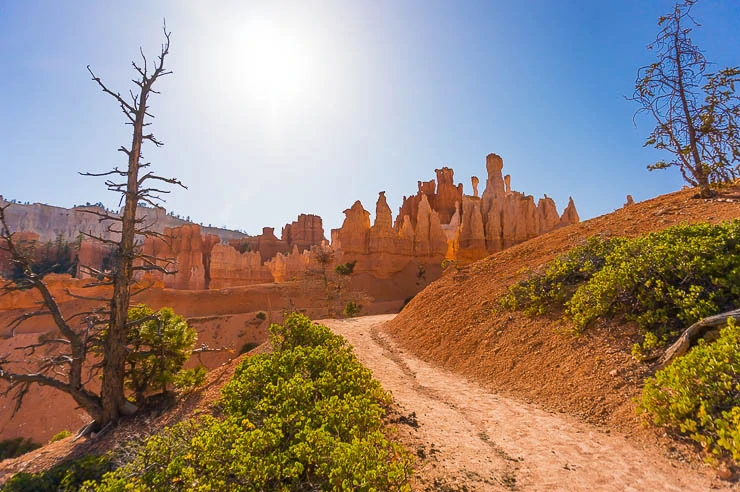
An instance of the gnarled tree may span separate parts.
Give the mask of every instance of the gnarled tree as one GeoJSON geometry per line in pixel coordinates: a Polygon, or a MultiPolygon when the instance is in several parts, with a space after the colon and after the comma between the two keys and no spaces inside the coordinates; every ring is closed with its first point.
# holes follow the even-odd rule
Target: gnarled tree
{"type": "Polygon", "coordinates": [[[698,188],[702,197],[712,197],[711,184],[728,182],[740,176],[740,133],[738,129],[740,118],[740,99],[735,93],[735,83],[740,83],[740,67],[730,67],[712,72],[702,50],[692,42],[690,35],[694,27],[700,26],[691,15],[691,9],[698,0],[686,0],[676,4],[671,12],[659,18],[660,32],[648,48],[656,52],[657,61],[638,70],[634,93],[631,99],[640,105],[636,115],[643,112],[652,116],[658,123],[646,140],[645,145],[668,151],[674,157],[647,166],[651,170],[678,167],[685,181],[698,188]]]}
{"type": "Polygon", "coordinates": [[[67,393],[94,419],[94,427],[101,428],[117,419],[121,415],[135,411],[136,407],[126,399],[124,387],[126,357],[130,349],[127,338],[133,322],[128,321],[128,312],[132,294],[133,277],[136,270],[168,270],[168,262],[141,254],[139,243],[140,238],[159,234],[149,229],[146,217],[137,217],[138,203],[157,204],[168,190],[161,189],[161,185],[175,185],[185,187],[175,178],[165,178],[145,169],[151,164],[142,162],[142,147],[147,142],[157,147],[163,145],[147,128],[150,124],[149,100],[159,79],[171,73],[165,66],[170,44],[170,34],[164,26],[165,41],[156,60],[149,62],[141,49],[141,62],[131,62],[137,76],[133,81],[137,88],[126,97],[110,89],[88,68],[92,78],[105,93],[115,99],[133,130],[130,149],[122,145],[118,150],[127,155],[127,168],[100,173],[82,173],[88,176],[105,176],[108,189],[120,194],[123,207],[121,215],[92,211],[106,227],[107,236],[86,235],[104,243],[114,250],[115,264],[111,270],[104,272],[88,268],[99,280],[90,285],[108,285],[112,290],[111,298],[85,297],[90,301],[98,303],[98,307],[89,311],[70,315],[65,314],[40,274],[34,272],[31,259],[16,242],[6,220],[5,211],[10,204],[0,208],[0,247],[9,253],[12,262],[23,271],[24,279],[17,283],[7,282],[2,288],[4,292],[30,287],[38,290],[42,299],[42,307],[19,317],[14,321],[14,327],[32,317],[43,316],[52,317],[59,336],[41,338],[37,343],[22,348],[22,359],[14,359],[10,354],[0,355],[0,377],[7,382],[5,394],[15,391],[17,409],[32,384],[51,386],[67,393]],[[90,389],[90,383],[99,370],[103,374],[99,392],[90,389]],[[32,361],[37,367],[28,367],[32,361]]]}

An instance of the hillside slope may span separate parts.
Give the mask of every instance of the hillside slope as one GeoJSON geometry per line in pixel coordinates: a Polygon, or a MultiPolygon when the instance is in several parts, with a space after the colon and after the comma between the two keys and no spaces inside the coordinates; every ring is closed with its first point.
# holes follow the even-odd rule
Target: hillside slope
{"type": "Polygon", "coordinates": [[[493,390],[542,404],[545,408],[571,414],[593,423],[602,424],[628,432],[641,432],[631,398],[638,395],[645,376],[651,372],[651,366],[632,360],[630,348],[638,339],[635,327],[624,323],[601,323],[577,337],[568,333],[569,325],[556,315],[533,318],[499,308],[499,300],[509,285],[523,278],[525,269],[538,267],[571,248],[582,244],[590,236],[636,236],[677,224],[704,222],[718,223],[740,217],[740,187],[732,187],[711,200],[695,199],[693,190],[684,190],[625,207],[609,214],[563,228],[516,246],[461,269],[452,269],[415,297],[399,315],[385,328],[401,346],[427,361],[433,362],[478,381],[493,390]]]}

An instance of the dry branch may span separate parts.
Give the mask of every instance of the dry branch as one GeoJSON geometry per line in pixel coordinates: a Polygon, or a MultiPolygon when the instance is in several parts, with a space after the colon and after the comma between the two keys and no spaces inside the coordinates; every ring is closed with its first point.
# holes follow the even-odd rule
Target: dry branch
{"type": "Polygon", "coordinates": [[[740,322],[740,309],[739,309],[704,318],[688,327],[682,334],[677,341],[668,348],[665,353],[659,360],[658,365],[658,369],[664,368],[677,358],[687,353],[689,349],[697,343],[699,339],[704,338],[707,333],[726,324],[728,318],[733,318],[740,322]]]}

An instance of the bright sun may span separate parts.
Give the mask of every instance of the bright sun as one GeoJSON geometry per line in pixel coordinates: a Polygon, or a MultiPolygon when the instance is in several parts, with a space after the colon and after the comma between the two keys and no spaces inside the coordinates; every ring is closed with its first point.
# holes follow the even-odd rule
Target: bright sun
{"type": "Polygon", "coordinates": [[[268,105],[273,111],[289,107],[297,103],[308,88],[311,63],[310,53],[304,41],[294,33],[280,27],[269,21],[261,19],[253,21],[241,32],[237,43],[238,63],[242,64],[242,78],[239,82],[245,85],[252,98],[268,105]]]}

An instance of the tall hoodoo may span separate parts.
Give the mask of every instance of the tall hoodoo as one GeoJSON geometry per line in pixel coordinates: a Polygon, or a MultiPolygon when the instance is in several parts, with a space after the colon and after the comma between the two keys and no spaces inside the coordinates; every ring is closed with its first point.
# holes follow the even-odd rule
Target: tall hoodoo
{"type": "MultiPolygon", "coordinates": [[[[503,174],[504,162],[500,155],[492,153],[486,156],[487,175],[483,192],[478,194],[479,178],[471,177],[472,195],[464,195],[462,184],[454,184],[454,170],[446,166],[435,170],[435,179],[417,182],[417,193],[404,198],[395,221],[384,191],[379,192],[372,227],[369,213],[358,200],[346,211],[342,227],[331,231],[332,247],[336,261],[357,261],[356,273],[364,272],[379,278],[387,278],[408,268],[409,264],[439,266],[444,258],[468,263],[558,228],[580,222],[572,197],[560,216],[554,200],[546,195],[535,202],[534,196],[511,190],[511,176],[503,174]]],[[[193,224],[162,229],[168,241],[147,237],[142,246],[144,253],[173,260],[172,270],[178,270],[176,275],[153,274],[168,287],[183,289],[213,289],[275,281],[280,282],[297,278],[308,268],[314,249],[325,242],[321,216],[301,213],[296,220],[284,226],[280,240],[275,236],[273,227],[265,227],[260,235],[248,236],[230,231],[219,231],[220,238],[193,224]]],[[[57,234],[75,237],[78,230],[93,227],[88,214],[35,204],[8,208],[12,227],[44,240],[57,234]]],[[[102,266],[109,252],[93,248],[84,240],[79,248],[79,258],[94,266],[102,266]]],[[[142,209],[141,213],[158,224],[177,221],[162,209],[142,209]]],[[[10,264],[0,255],[0,274],[9,275],[10,264]]]]}

